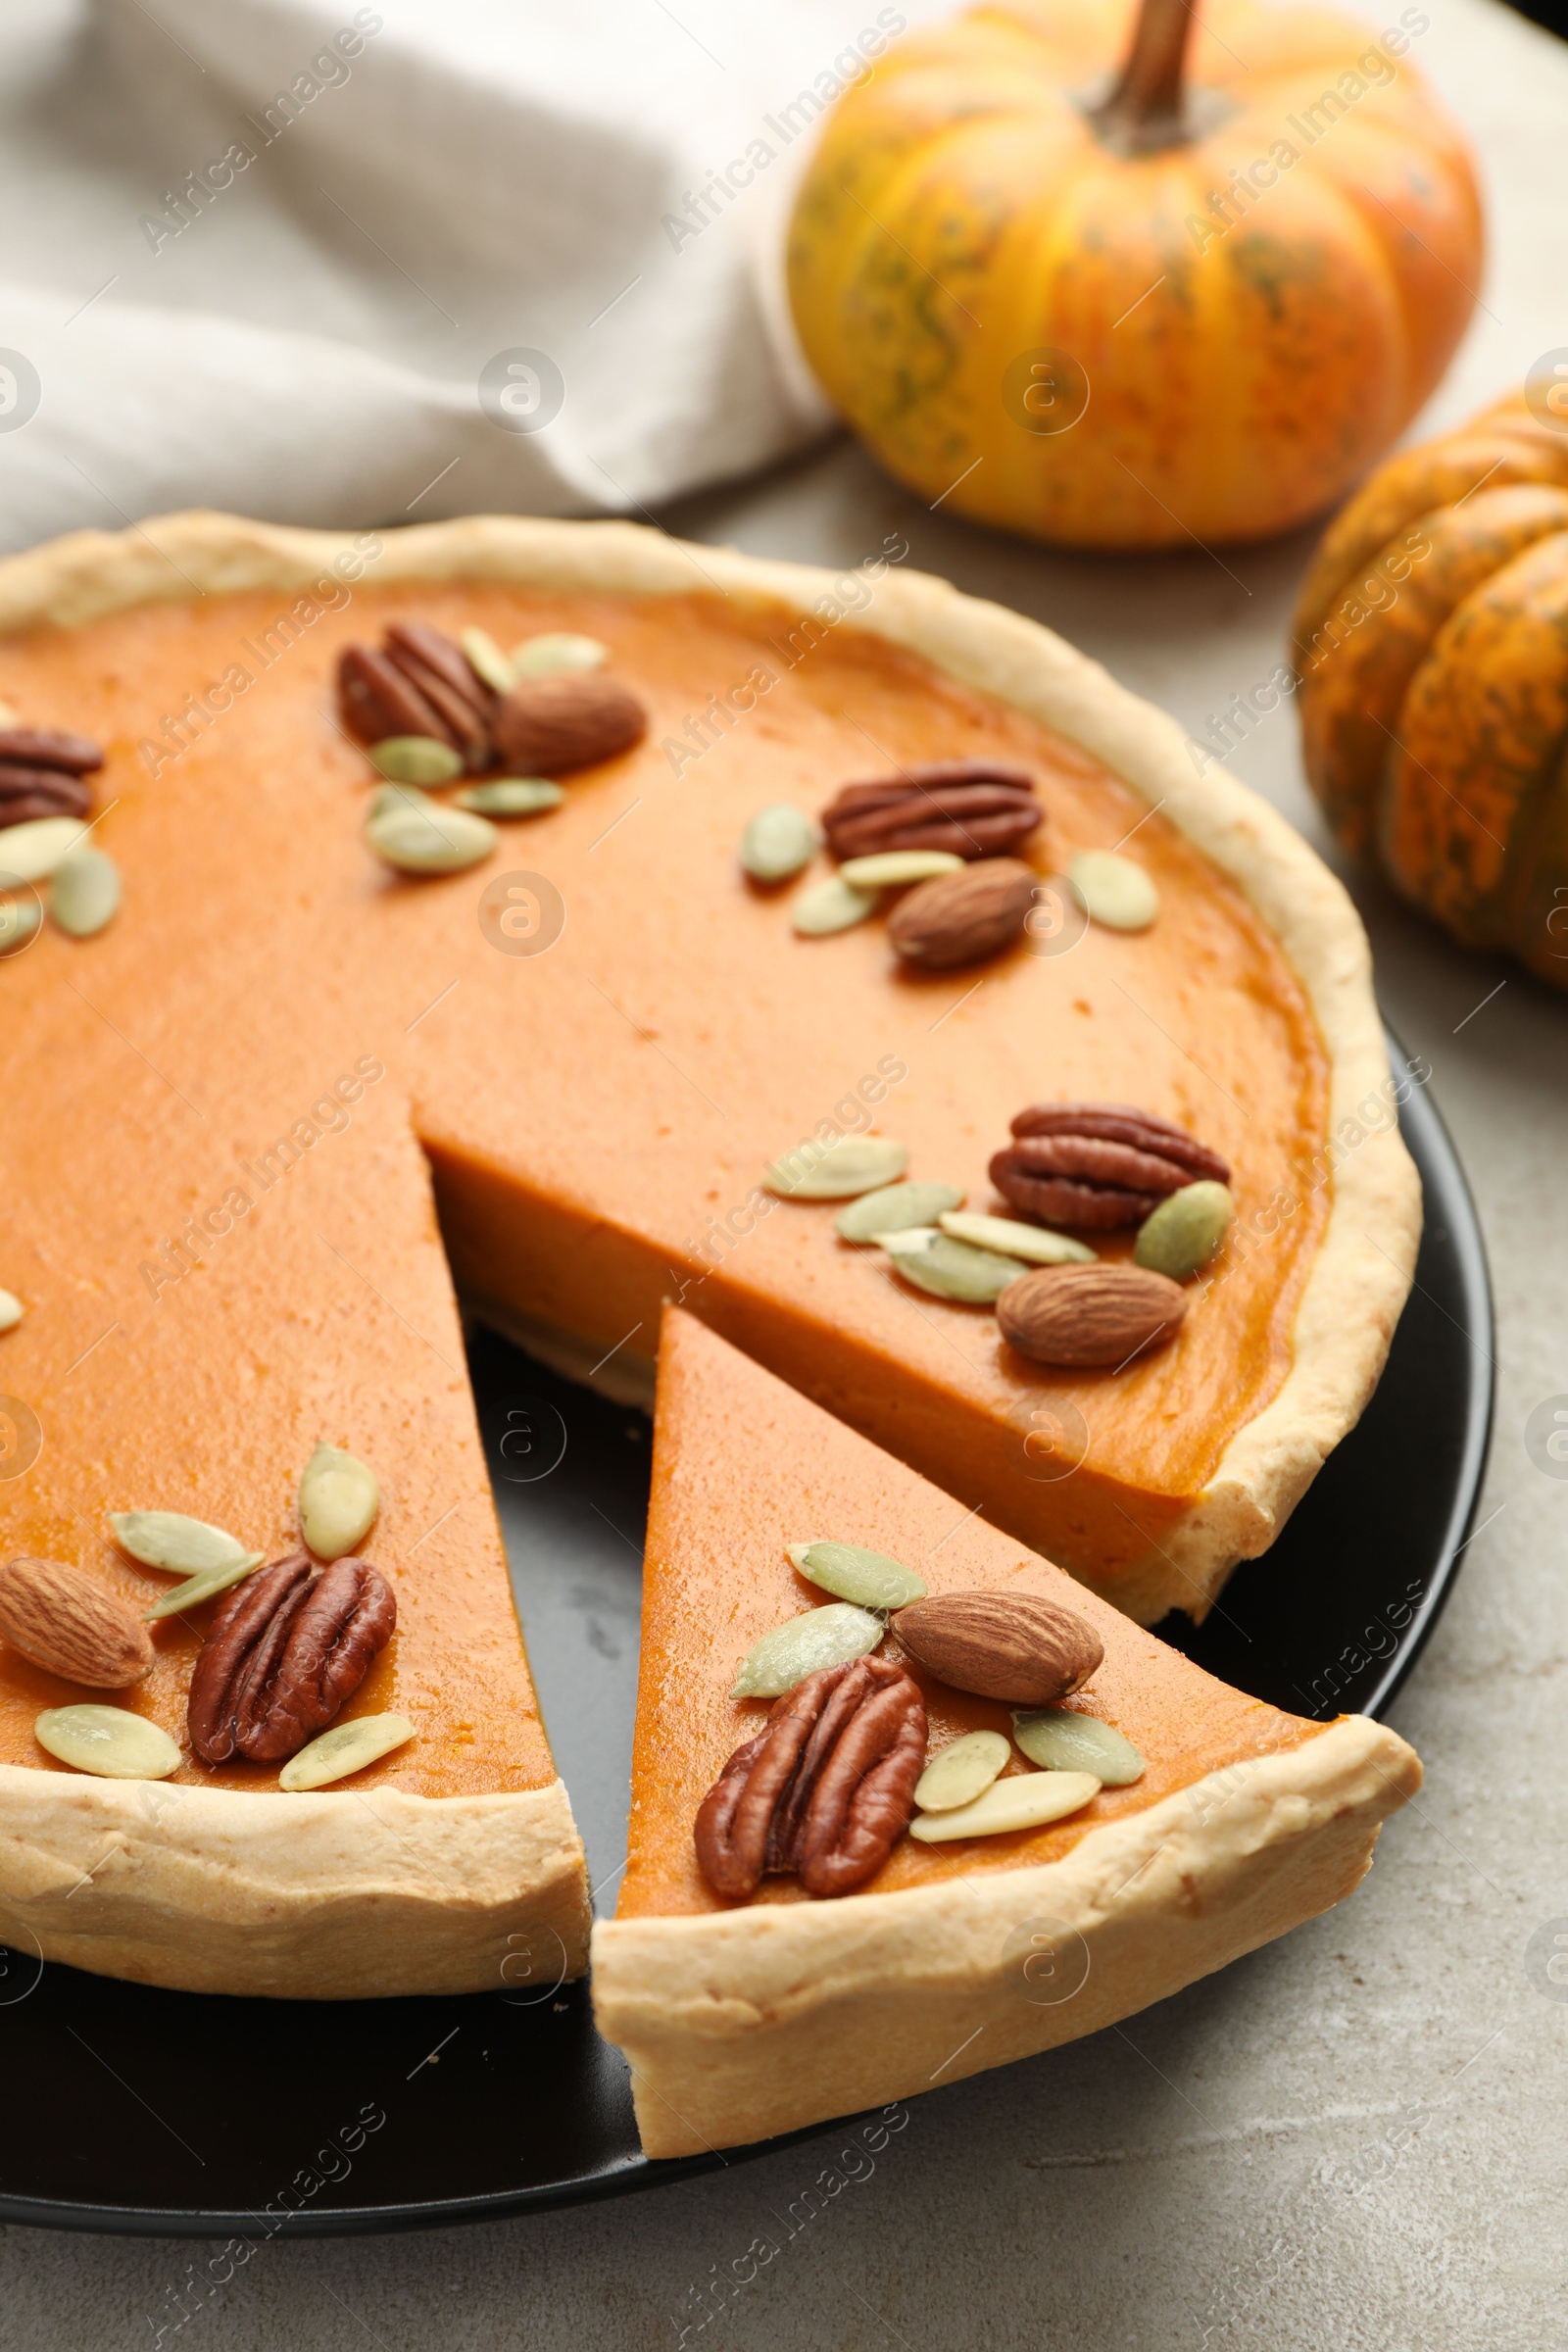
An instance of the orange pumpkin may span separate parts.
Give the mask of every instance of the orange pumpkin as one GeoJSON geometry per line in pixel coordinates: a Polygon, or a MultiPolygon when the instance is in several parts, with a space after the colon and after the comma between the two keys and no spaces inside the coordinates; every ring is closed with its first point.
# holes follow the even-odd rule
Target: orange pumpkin
{"type": "Polygon", "coordinates": [[[1544,979],[1568,987],[1568,417],[1554,424],[1550,401],[1518,394],[1446,436],[1390,460],[1348,504],[1325,535],[1297,608],[1295,652],[1307,776],[1340,839],[1354,853],[1375,856],[1398,888],[1471,947],[1511,950],[1544,979]]]}
{"type": "Polygon", "coordinates": [[[1319,512],[1343,493],[1414,416],[1443,372],[1471,312],[1483,257],[1479,201],[1467,145],[1417,74],[1407,54],[1430,20],[1413,6],[1381,37],[1326,10],[1207,0],[1200,27],[1186,0],[1143,0],[1120,75],[1110,74],[1129,31],[1128,0],[1003,0],[901,42],[834,110],[800,192],[789,240],[789,285],[799,334],[829,398],[891,471],[928,498],[1008,529],[1086,548],[1154,547],[1267,536],[1319,512]]]}

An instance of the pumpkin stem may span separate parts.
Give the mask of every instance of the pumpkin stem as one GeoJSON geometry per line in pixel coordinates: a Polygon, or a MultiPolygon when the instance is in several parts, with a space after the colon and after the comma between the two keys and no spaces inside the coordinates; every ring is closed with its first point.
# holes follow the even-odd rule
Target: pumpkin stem
{"type": "Polygon", "coordinates": [[[1188,46],[1198,11],[1186,0],[1142,0],[1123,69],[1109,96],[1090,117],[1106,143],[1123,154],[1146,153],[1184,143],[1193,135],[1188,120],[1185,76],[1188,46]]]}

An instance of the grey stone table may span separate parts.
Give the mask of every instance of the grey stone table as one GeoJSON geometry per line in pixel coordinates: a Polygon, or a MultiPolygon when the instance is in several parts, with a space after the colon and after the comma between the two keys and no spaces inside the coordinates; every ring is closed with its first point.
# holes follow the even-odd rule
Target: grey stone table
{"type": "MultiPolygon", "coordinates": [[[[1452,1604],[1395,1714],[1429,1768],[1424,1795],[1385,1831],[1372,1879],[1344,1908],[1117,2031],[913,2101],[906,2128],[790,2238],[696,2342],[799,2352],[1044,2346],[1149,2352],[1176,2346],[1544,2352],[1568,2339],[1567,2116],[1568,2001],[1537,1990],[1524,1956],[1538,1928],[1568,1915],[1562,1790],[1568,1677],[1568,1487],[1540,1472],[1521,1440],[1531,1407],[1568,1387],[1567,1005],[1507,967],[1466,958],[1371,884],[1349,876],[1376,947],[1383,1004],[1412,1052],[1423,1054],[1480,1201],[1498,1297],[1500,1411],[1488,1489],[1452,1604]]],[[[513,2224],[401,2238],[270,2246],[190,2327],[230,2352],[402,2352],[405,2346],[571,2352],[676,2345],[699,2290],[787,2214],[835,2152],[827,2141],[644,2196],[513,2224]]],[[[1308,537],[1236,554],[1129,562],[1053,557],[927,513],[842,443],[775,479],[687,505],[670,527],[762,552],[850,564],[902,529],[915,564],[1051,622],[1202,735],[1209,715],[1275,666],[1308,537]]],[[[1518,380],[1538,354],[1568,343],[1568,221],[1558,192],[1568,51],[1487,0],[1435,0],[1418,54],[1470,125],[1486,161],[1495,246],[1482,313],[1432,418],[1446,420],[1518,380]]],[[[0,2239],[0,2309],[15,2352],[151,2347],[184,2277],[210,2247],[7,2230],[0,2239]]],[[[1247,741],[1232,764],[1327,850],[1301,780],[1289,704],[1247,741]]]]}

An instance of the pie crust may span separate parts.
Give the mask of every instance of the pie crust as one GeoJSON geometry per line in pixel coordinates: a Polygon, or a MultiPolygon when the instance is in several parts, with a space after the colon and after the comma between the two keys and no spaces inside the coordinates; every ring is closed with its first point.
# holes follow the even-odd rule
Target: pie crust
{"type": "MultiPolygon", "coordinates": [[[[286,1799],[230,1788],[189,1789],[0,1768],[0,1935],[81,1966],[200,1988],[328,1996],[490,1985],[510,1936],[546,1924],[563,1940],[566,1974],[580,1973],[588,1916],[581,1855],[562,1785],[461,1798],[422,1798],[380,1788],[286,1799]],[[367,1804],[374,1800],[382,1826],[367,1846],[367,1804]]],[[[1213,764],[1197,773],[1181,730],[1046,629],[933,579],[890,570],[868,611],[841,621],[906,649],[1081,745],[1170,819],[1241,891],[1278,939],[1304,991],[1330,1060],[1329,1128],[1336,1131],[1389,1077],[1363,933],[1346,893],[1281,817],[1213,764]]],[[[1263,1550],[1372,1392],[1409,1284],[1421,1217],[1416,1174],[1394,1129],[1369,1135],[1338,1167],[1326,1227],[1298,1304],[1292,1364],[1276,1395],[1231,1441],[1203,1494],[1115,1587],[1119,1606],[1150,1622],[1176,1604],[1200,1614],[1236,1560],[1263,1550]]],[[[357,546],[350,538],[198,513],[158,519],[122,535],[81,533],[0,563],[0,638],[44,623],[72,629],[140,606],[250,591],[301,590],[357,546]]],[[[652,596],[719,591],[743,604],[774,600],[801,612],[834,590],[833,574],[682,544],[640,526],[483,517],[386,533],[372,583],[474,581],[652,596]]],[[[1272,1820],[1286,1759],[1274,1759],[1258,1801],[1272,1820]]],[[[1369,1728],[1365,1755],[1385,1754],[1369,1728]]]]}

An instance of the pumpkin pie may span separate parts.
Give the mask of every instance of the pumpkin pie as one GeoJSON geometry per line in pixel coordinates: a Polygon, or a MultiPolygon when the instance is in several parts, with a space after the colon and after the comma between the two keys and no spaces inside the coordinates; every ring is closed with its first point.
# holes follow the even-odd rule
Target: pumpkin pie
{"type": "MultiPolygon", "coordinates": [[[[667,1312],[660,1360],[628,1860],[614,1918],[593,1931],[593,1988],[599,2026],[628,2056],[643,2145],[656,2157],[743,2143],[911,2093],[1088,2034],[1167,1995],[1339,1901],[1366,1873],[1381,1823],[1420,1787],[1420,1763],[1396,1734],[1361,1717],[1308,1722],[1232,1690],[752,1362],[688,1315],[667,1312]],[[879,1551],[913,1569],[934,1594],[975,1592],[1063,1603],[1098,1635],[1104,1656],[1067,1707],[1114,1726],[1138,1750],[1143,1774],[1047,1827],[927,1844],[901,1838],[876,1875],[839,1899],[812,1899],[793,1875],[766,1876],[751,1900],[725,1900],[704,1881],[692,1833],[699,1806],[732,1750],[760,1730],[767,1702],[729,1696],[739,1661],[759,1636],[827,1597],[792,1567],[786,1547],[823,1538],[879,1551]]],[[[1011,1735],[1009,1708],[950,1687],[914,1662],[934,1750],[976,1730],[1011,1735]]]]}
{"type": "MultiPolygon", "coordinates": [[[[372,1466],[383,1505],[365,1549],[397,1597],[397,1627],[343,1714],[405,1714],[418,1736],[338,1787],[289,1795],[266,1761],[193,1755],[157,1786],[58,1772],[33,1736],[37,1715],[84,1693],[0,1648],[0,1935],[85,1967],[197,1988],[326,1995],[493,1984],[520,1936],[545,1929],[580,1970],[587,1923],[580,1851],[529,1682],[464,1373],[456,1292],[544,1354],[624,1395],[651,1395],[661,1301],[671,1297],[747,1354],[1138,1619],[1205,1608],[1234,1561],[1265,1547],[1376,1382],[1413,1265],[1419,1194],[1396,1129],[1363,936],[1343,890],[1278,816],[1212,765],[1200,773],[1176,728],[1043,628],[900,568],[898,548],[841,577],[681,545],[635,526],[481,519],[346,538],[195,514],[61,541],[0,564],[0,696],[27,726],[69,730],[103,748],[94,836],[124,881],[115,921],[85,940],[47,924],[0,965],[8,1049],[3,1282],[25,1311],[0,1338],[2,1553],[67,1561],[141,1611],[168,1588],[114,1544],[109,1511],[176,1510],[228,1529],[270,1561],[297,1549],[293,1482],[319,1441],[372,1466]],[[834,1202],[776,1198],[762,1174],[780,1156],[872,1130],[985,1212],[989,1165],[1021,1106],[1040,1102],[1127,1102],[1199,1138],[1231,1167],[1236,1239],[1174,1341],[1115,1370],[1051,1370],[1006,1347],[989,1310],[930,1297],[834,1230],[834,1202]],[[1159,894],[1150,928],[1020,941],[971,972],[901,965],[880,918],[813,939],[737,866],[737,842],[764,804],[820,811],[846,785],[939,762],[1025,773],[1045,814],[1019,852],[1045,880],[1092,849],[1135,857],[1159,894]],[[569,776],[559,804],[503,834],[489,862],[442,879],[391,873],[364,838],[376,778],[336,699],[342,657],[396,627],[511,644],[553,634],[594,640],[648,716],[641,742],[569,776]]],[[[183,1740],[187,1690],[212,1610],[160,1624],[153,1669],[122,1701],[183,1740]]]]}

